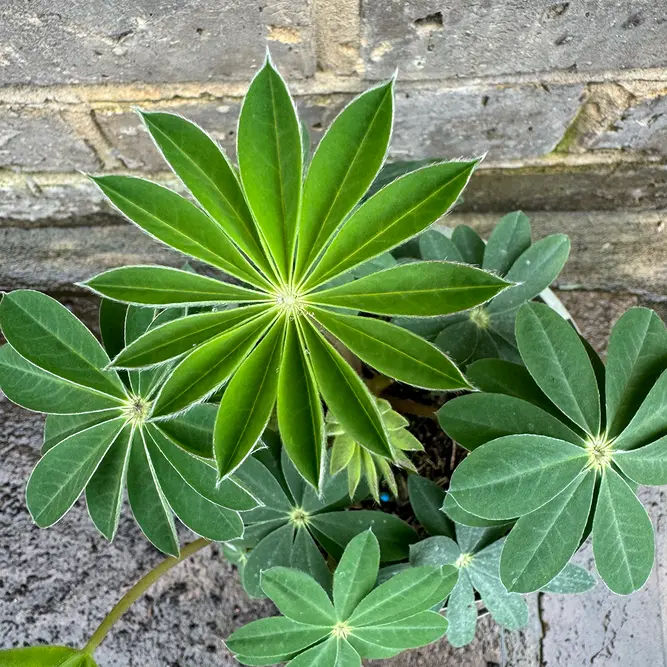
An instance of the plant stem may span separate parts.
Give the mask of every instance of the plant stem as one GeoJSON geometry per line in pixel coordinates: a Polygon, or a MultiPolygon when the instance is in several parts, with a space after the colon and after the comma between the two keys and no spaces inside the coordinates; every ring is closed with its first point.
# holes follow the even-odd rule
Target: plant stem
{"type": "Polygon", "coordinates": [[[183,547],[178,558],[169,557],[160,563],[143,577],[124,595],[103,620],[86,645],[83,650],[92,655],[102,642],[115,624],[128,609],[135,602],[161,577],[171,569],[198,551],[212,543],[208,539],[201,538],[183,547]]]}
{"type": "Polygon", "coordinates": [[[425,417],[433,419],[437,419],[436,414],[439,408],[435,406],[428,405],[409,399],[403,399],[392,397],[386,397],[394,410],[402,414],[411,414],[417,416],[425,417]]]}

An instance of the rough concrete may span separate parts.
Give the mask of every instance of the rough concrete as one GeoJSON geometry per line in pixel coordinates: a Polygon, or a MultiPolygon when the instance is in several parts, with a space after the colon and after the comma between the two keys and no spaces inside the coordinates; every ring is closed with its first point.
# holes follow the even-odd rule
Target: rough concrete
{"type": "Polygon", "coordinates": [[[554,2],[550,0],[513,0],[506,2],[488,2],[484,0],[456,0],[446,3],[435,0],[363,0],[364,47],[363,51],[367,74],[372,77],[386,77],[400,62],[402,77],[418,79],[500,75],[557,70],[569,70],[593,72],[601,70],[664,66],[667,62],[664,46],[667,30],[662,6],[652,0],[638,0],[632,3],[586,0],[579,2],[554,2]]]}
{"type": "Polygon", "coordinates": [[[0,81],[4,84],[25,84],[42,85],[72,83],[183,81],[218,79],[247,79],[264,59],[266,42],[270,44],[274,58],[289,77],[311,76],[316,68],[309,3],[305,0],[275,3],[258,0],[228,0],[222,3],[217,0],[89,0],[84,3],[73,3],[66,0],[36,0],[27,4],[22,0],[5,0],[0,11],[0,81]]]}

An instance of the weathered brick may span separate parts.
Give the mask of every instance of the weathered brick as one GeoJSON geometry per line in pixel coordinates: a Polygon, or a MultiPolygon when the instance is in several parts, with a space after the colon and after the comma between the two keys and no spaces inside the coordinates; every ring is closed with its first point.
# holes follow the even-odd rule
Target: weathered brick
{"type": "Polygon", "coordinates": [[[636,0],[632,2],[601,2],[594,0],[555,2],[551,0],[511,0],[503,2],[490,2],[486,0],[452,0],[446,3],[436,0],[363,0],[364,56],[366,71],[370,77],[389,77],[398,64],[402,77],[418,79],[486,76],[561,70],[596,72],[602,70],[665,66],[667,62],[667,52],[664,47],[667,36],[667,24],[664,20],[664,6],[654,0],[636,0]]]}
{"type": "Polygon", "coordinates": [[[186,0],[136,0],[90,0],[84,3],[67,2],[6,0],[2,4],[0,27],[0,80],[4,84],[31,84],[201,81],[227,79],[248,79],[262,62],[267,43],[284,74],[291,77],[311,76],[316,66],[309,5],[307,0],[275,3],[258,0],[200,0],[193,2],[186,0]]]}
{"type": "Polygon", "coordinates": [[[395,126],[392,142],[392,155],[397,158],[419,158],[424,157],[449,158],[480,155],[488,151],[488,161],[541,156],[555,147],[577,110],[583,88],[578,85],[555,86],[547,88],[536,85],[407,91],[399,89],[397,94],[395,126]]]}
{"type": "Polygon", "coordinates": [[[55,171],[81,169],[96,169],[100,165],[92,149],[78,136],[73,131],[60,115],[46,112],[8,109],[0,111],[0,168],[8,168],[32,171],[55,171]]]}

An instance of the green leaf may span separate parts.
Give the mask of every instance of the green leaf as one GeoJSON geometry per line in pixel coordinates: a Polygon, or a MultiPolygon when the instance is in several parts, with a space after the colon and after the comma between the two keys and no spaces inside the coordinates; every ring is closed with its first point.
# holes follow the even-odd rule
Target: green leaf
{"type": "Polygon", "coordinates": [[[385,563],[399,561],[407,558],[409,554],[409,545],[417,541],[417,534],[409,525],[396,516],[378,511],[361,510],[357,511],[340,511],[317,514],[310,517],[310,527],[317,539],[327,552],[335,558],[341,558],[345,548],[352,538],[365,531],[371,529],[379,542],[381,554],[381,561],[385,563]]]}
{"type": "Polygon", "coordinates": [[[500,566],[501,579],[507,590],[525,593],[536,591],[547,585],[566,565],[579,546],[586,526],[591,507],[595,482],[595,473],[586,472],[550,501],[534,512],[520,518],[505,541],[500,566]]]}
{"type": "Polygon", "coordinates": [[[289,562],[290,567],[307,573],[327,591],[331,591],[332,581],[332,575],[328,565],[322,553],[305,526],[297,528],[291,549],[289,562]]]}
{"type": "Polygon", "coordinates": [[[466,573],[462,571],[448,601],[446,615],[449,625],[447,631],[447,639],[452,646],[459,648],[467,645],[473,641],[476,629],[478,612],[474,594],[474,590],[466,573]]]}
{"type": "MultiPolygon", "coordinates": [[[[268,510],[275,513],[288,514],[292,509],[291,503],[279,481],[269,470],[265,465],[254,457],[249,457],[238,469],[234,475],[247,490],[261,501],[267,507],[259,508],[253,512],[268,510]]],[[[253,517],[257,514],[246,514],[245,517],[251,524],[253,517]]]]}
{"type": "Polygon", "coordinates": [[[243,573],[243,585],[249,596],[256,598],[261,598],[265,595],[260,584],[262,572],[276,566],[291,567],[291,552],[295,531],[292,523],[273,530],[261,539],[251,551],[246,562],[243,573]]]}
{"type": "Polygon", "coordinates": [[[117,437],[121,437],[124,422],[123,418],[115,418],[74,434],[49,451],[39,462],[33,471],[27,485],[26,498],[29,511],[36,524],[41,527],[48,527],[57,522],[73,505],[79,497],[103,458],[117,437]]]}
{"type": "Polygon", "coordinates": [[[213,393],[231,377],[275,318],[274,312],[267,312],[242,325],[219,335],[195,349],[178,364],[165,382],[156,398],[152,413],[153,417],[166,416],[183,410],[213,393]]]}
{"type": "Polygon", "coordinates": [[[42,456],[51,449],[68,437],[83,430],[107,420],[122,416],[120,409],[114,409],[94,413],[72,414],[63,415],[57,414],[48,414],[45,421],[44,435],[44,439],[41,450],[42,456]]]}
{"type": "Polygon", "coordinates": [[[303,478],[315,488],[319,488],[324,472],[322,463],[325,446],[324,421],[322,407],[314,376],[306,356],[296,321],[290,320],[287,324],[285,340],[278,381],[277,406],[278,423],[285,450],[303,478]]]}
{"type": "Polygon", "coordinates": [[[441,232],[435,229],[430,229],[419,236],[419,247],[421,258],[425,260],[442,260],[456,262],[464,262],[457,248],[451,240],[441,232]]]}
{"type": "Polygon", "coordinates": [[[284,338],[285,323],[282,319],[273,326],[255,348],[241,364],[231,380],[221,402],[215,426],[213,444],[216,463],[220,479],[233,472],[248,456],[258,441],[270,418],[276,401],[278,386],[278,376],[284,338]]]}
{"type": "Polygon", "coordinates": [[[610,468],[606,468],[603,474],[593,524],[593,549],[597,570],[603,580],[612,591],[620,595],[627,595],[642,588],[649,576],[653,565],[655,548],[653,529],[648,514],[634,493],[623,479],[610,468]]]}
{"type": "Polygon", "coordinates": [[[289,667],[361,667],[361,659],[359,655],[345,639],[337,639],[332,636],[328,640],[309,649],[305,652],[301,654],[288,663],[289,667]]]}
{"type": "Polygon", "coordinates": [[[614,442],[614,449],[633,450],[644,446],[667,435],[667,371],[664,371],[653,386],[626,428],[614,442]]]}
{"type": "Polygon", "coordinates": [[[453,231],[451,239],[465,263],[480,267],[482,266],[486,246],[484,242],[474,229],[466,225],[457,225],[453,231]]]}
{"type": "Polygon", "coordinates": [[[105,350],[110,358],[116,356],[125,346],[125,336],[124,325],[128,306],[124,304],[107,299],[101,299],[99,313],[99,324],[102,341],[105,350]]]}
{"type": "Polygon", "coordinates": [[[441,509],[445,498],[445,493],[434,481],[418,475],[409,475],[408,480],[409,500],[416,517],[423,528],[431,535],[441,535],[454,538],[454,528],[452,523],[441,509]]]}
{"type": "Polygon", "coordinates": [[[519,350],[522,358],[532,376],[545,394],[572,420],[592,435],[597,435],[600,428],[600,401],[596,378],[588,355],[575,330],[551,308],[543,304],[527,303],[522,306],[517,316],[516,333],[519,350]]]}
{"type": "Polygon", "coordinates": [[[130,462],[127,473],[127,484],[129,501],[134,517],[145,536],[156,548],[165,553],[175,557],[179,556],[179,544],[171,511],[157,480],[156,474],[150,461],[141,429],[135,429],[131,445],[130,462]]]}
{"type": "Polygon", "coordinates": [[[320,309],[314,309],[314,317],[348,348],[368,364],[380,372],[398,380],[419,387],[437,390],[465,389],[470,387],[459,370],[437,347],[408,331],[397,326],[378,319],[340,314],[320,309]]]}
{"type": "Polygon", "coordinates": [[[564,441],[537,435],[514,435],[500,438],[481,446],[459,464],[452,477],[449,490],[458,504],[470,512],[487,519],[510,519],[530,513],[545,504],[571,483],[585,467],[588,461],[588,455],[585,449],[564,441]]]}
{"type": "Polygon", "coordinates": [[[201,205],[225,232],[252,261],[266,273],[271,271],[261,246],[259,236],[233,167],[215,142],[198,126],[176,114],[140,111],[140,114],[146,126],[168,163],[201,205]]]}
{"type": "Polygon", "coordinates": [[[115,440],[105,455],[86,487],[86,502],[90,517],[96,527],[105,538],[110,541],[114,539],[118,526],[122,506],[124,486],[129,462],[132,432],[130,426],[126,425],[123,430],[115,440]]]}
{"type": "Polygon", "coordinates": [[[377,193],[358,208],[344,224],[305,283],[305,287],[312,288],[356,266],[397,246],[407,239],[423,231],[447,211],[456,200],[468,181],[479,161],[465,162],[443,163],[425,167],[401,177],[377,193]]]}
{"type": "Polygon", "coordinates": [[[496,225],[490,236],[485,248],[482,266],[485,270],[492,271],[502,276],[506,275],[520,255],[531,246],[531,228],[529,218],[519,210],[503,216],[496,225]]]}
{"type": "Polygon", "coordinates": [[[380,560],[380,551],[377,539],[370,530],[361,533],[349,542],[337,567],[334,575],[333,594],[335,609],[339,620],[346,621],[358,605],[373,589],[377,578],[380,560]]]}
{"type": "Polygon", "coordinates": [[[359,443],[379,455],[391,457],[391,451],[385,426],[375,402],[364,383],[349,365],[325,338],[309,323],[304,323],[302,331],[309,355],[312,368],[318,387],[327,404],[345,430],[359,443]]]}
{"type": "Polygon", "coordinates": [[[253,285],[265,288],[271,286],[248,261],[224,232],[221,226],[195,205],[180,195],[158,184],[139,178],[120,175],[89,177],[119,210],[150,236],[193,258],[201,260],[253,285]]]}
{"type": "Polygon", "coordinates": [[[490,527],[507,525],[508,520],[491,520],[479,517],[463,509],[455,500],[451,493],[447,493],[442,508],[447,517],[458,524],[474,527],[490,527]]]}
{"type": "Polygon", "coordinates": [[[560,594],[580,594],[588,591],[594,588],[597,584],[595,577],[584,568],[569,562],[566,566],[554,579],[541,589],[542,592],[546,592],[560,594]]]}
{"type": "Polygon", "coordinates": [[[337,623],[336,613],[332,603],[324,589],[311,577],[303,572],[283,567],[274,567],[262,573],[261,582],[262,588],[266,594],[276,605],[281,614],[297,622],[321,626],[333,626],[337,623]]]}
{"type": "Polygon", "coordinates": [[[501,394],[487,393],[476,393],[458,397],[444,404],[438,412],[439,423],[445,432],[454,440],[470,451],[488,442],[503,436],[519,434],[530,434],[547,436],[572,443],[584,447],[584,442],[562,422],[540,408],[518,398],[501,394]]]}
{"type": "Polygon", "coordinates": [[[213,431],[218,405],[205,403],[192,406],[183,414],[160,423],[158,428],[181,448],[198,456],[209,459],[213,459],[212,442],[213,431]]]}
{"type": "Polygon", "coordinates": [[[292,655],[308,648],[321,640],[330,633],[332,627],[310,625],[299,623],[285,617],[271,617],[252,622],[235,631],[226,641],[226,645],[232,652],[246,657],[259,658],[276,656],[275,662],[282,662],[292,655]]]}
{"type": "Polygon", "coordinates": [[[5,295],[0,304],[0,323],[4,336],[13,348],[23,357],[40,368],[70,382],[92,388],[114,397],[125,398],[125,393],[122,383],[116,373],[102,370],[110,363],[107,354],[89,330],[70,312],[55,300],[45,294],[28,290],[19,290],[5,295]]]}
{"type": "Polygon", "coordinates": [[[90,654],[66,647],[60,646],[39,646],[34,647],[0,650],[0,664],[4,667],[96,667],[96,664],[90,654]]]}
{"type": "Polygon", "coordinates": [[[118,301],[156,307],[188,305],[214,305],[227,302],[243,302],[264,301],[268,298],[266,294],[227,283],[220,280],[173,268],[154,266],[131,266],[107,270],[82,284],[99,295],[118,301]]]}
{"type": "Polygon", "coordinates": [[[443,536],[435,536],[423,540],[411,546],[410,551],[410,563],[414,566],[422,566],[426,565],[433,566],[453,565],[461,555],[461,550],[459,546],[453,539],[443,536]]]}
{"type": "Polygon", "coordinates": [[[610,336],[607,357],[606,398],[608,429],[608,437],[615,437],[627,426],[660,375],[667,367],[667,329],[655,312],[644,308],[632,308],[622,315],[614,327],[610,336]]]}
{"type": "Polygon", "coordinates": [[[237,151],[241,179],[248,203],[261,234],[274,259],[281,277],[285,280],[291,273],[291,263],[296,240],[297,224],[301,198],[303,161],[300,129],[294,104],[283,79],[268,58],[263,67],[254,78],[244,100],[239,118],[237,151]]]}
{"type": "Polygon", "coordinates": [[[304,186],[303,203],[299,225],[299,242],[297,250],[295,275],[298,281],[312,264],[334,232],[370,186],[385,157],[391,132],[393,116],[393,80],[363,93],[348,105],[336,118],[320,142],[310,165],[304,186]]]}
{"type": "Polygon", "coordinates": [[[209,340],[246,322],[267,310],[266,305],[251,305],[222,311],[195,314],[174,320],[153,328],[134,340],[113,360],[112,365],[117,368],[140,368],[162,363],[186,353],[209,340]]]}
{"type": "Polygon", "coordinates": [[[0,349],[0,381],[4,394],[13,402],[20,406],[33,411],[58,414],[62,415],[106,411],[111,408],[121,408],[122,400],[93,388],[75,383],[46,371],[31,363],[17,353],[11,345],[5,344],[0,349]]]}
{"type": "Polygon", "coordinates": [[[389,623],[370,627],[353,628],[352,635],[361,639],[366,642],[395,650],[403,650],[425,646],[438,640],[446,633],[448,625],[447,620],[439,614],[431,611],[424,611],[409,618],[393,621],[389,623]]]}
{"type": "Polygon", "coordinates": [[[470,308],[489,300],[508,285],[504,280],[473,267],[445,262],[415,262],[390,268],[333,288],[309,294],[303,299],[313,304],[351,308],[382,315],[402,315],[427,317],[447,314],[470,308]]]}
{"type": "Polygon", "coordinates": [[[641,485],[660,486],[667,484],[667,435],[650,444],[630,451],[621,451],[614,454],[614,462],[628,478],[641,485]]]}
{"type": "Polygon", "coordinates": [[[548,287],[559,274],[568,259],[570,248],[570,242],[567,236],[562,234],[557,234],[545,238],[535,243],[525,250],[512,266],[505,276],[506,280],[518,283],[513,287],[509,289],[492,302],[489,306],[489,312],[495,316],[504,311],[509,311],[518,307],[523,303],[535,297],[548,287]]]}

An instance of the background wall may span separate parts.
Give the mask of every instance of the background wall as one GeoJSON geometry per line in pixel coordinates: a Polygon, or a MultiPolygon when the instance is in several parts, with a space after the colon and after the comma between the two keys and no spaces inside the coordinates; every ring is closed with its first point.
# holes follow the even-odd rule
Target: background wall
{"type": "MultiPolygon", "coordinates": [[[[180,259],[131,227],[110,210],[81,172],[131,173],[173,183],[132,108],[174,110],[200,122],[233,155],[240,101],[268,46],[295,95],[315,142],[340,108],[358,92],[398,71],[397,104],[391,159],[450,158],[488,153],[450,224],[465,221],[486,231],[501,214],[520,207],[533,218],[537,237],[559,230],[572,236],[572,257],[559,283],[564,299],[588,334],[602,343],[614,318],[629,304],[649,304],[665,314],[667,275],[667,5],[653,0],[503,0],[10,0],[0,3],[0,290],[31,286],[67,300],[78,313],[91,313],[91,303],[72,284],[108,267],[141,262],[180,263],[180,259]]],[[[116,594],[98,589],[113,577],[115,586],[136,576],[157,558],[126,522],[126,536],[110,549],[77,514],[47,534],[29,526],[20,491],[39,444],[39,422],[4,404],[0,418],[4,431],[0,484],[0,645],[50,639],[79,641],[116,594]]],[[[659,493],[648,497],[659,528],[659,566],[646,589],[629,601],[599,590],[575,601],[545,597],[536,602],[536,621],[522,637],[503,645],[496,631],[467,651],[450,655],[443,646],[396,659],[394,665],[464,664],[472,667],[614,665],[633,667],[664,664],[661,575],[667,551],[659,493]]],[[[260,609],[241,598],[236,582],[215,556],[202,556],[191,569],[164,581],[157,593],[136,610],[103,654],[109,665],[221,665],[221,636],[260,609]],[[180,647],[194,643],[184,663],[180,647]]]]}

